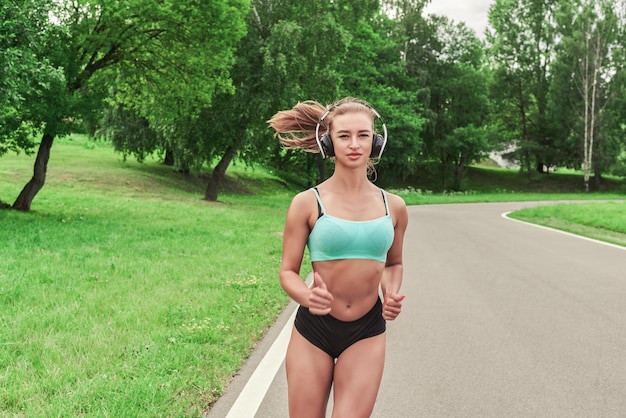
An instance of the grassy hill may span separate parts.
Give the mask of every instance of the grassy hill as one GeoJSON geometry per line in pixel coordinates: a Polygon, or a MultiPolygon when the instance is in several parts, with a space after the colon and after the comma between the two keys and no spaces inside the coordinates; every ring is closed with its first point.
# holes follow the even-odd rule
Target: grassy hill
{"type": "MultiPolygon", "coordinates": [[[[509,191],[519,193],[579,193],[584,192],[584,181],[582,172],[565,169],[559,170],[555,172],[542,174],[538,173],[532,173],[529,180],[527,173],[521,173],[515,169],[506,169],[483,166],[473,166],[468,169],[463,189],[484,192],[509,191]]],[[[600,192],[626,193],[626,180],[609,176],[601,180],[600,192]]]]}

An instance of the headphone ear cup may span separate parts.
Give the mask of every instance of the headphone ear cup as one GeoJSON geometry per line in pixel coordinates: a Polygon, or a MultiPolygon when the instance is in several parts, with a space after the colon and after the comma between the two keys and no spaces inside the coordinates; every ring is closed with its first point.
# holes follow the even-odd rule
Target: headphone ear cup
{"type": "Polygon", "coordinates": [[[320,140],[320,144],[322,148],[322,151],[325,157],[331,157],[335,156],[334,148],[330,135],[327,133],[321,136],[320,140]]]}
{"type": "Polygon", "coordinates": [[[380,158],[382,155],[383,150],[385,145],[385,141],[383,136],[379,134],[375,133],[374,133],[373,137],[373,141],[372,148],[370,155],[370,158],[380,158]]]}

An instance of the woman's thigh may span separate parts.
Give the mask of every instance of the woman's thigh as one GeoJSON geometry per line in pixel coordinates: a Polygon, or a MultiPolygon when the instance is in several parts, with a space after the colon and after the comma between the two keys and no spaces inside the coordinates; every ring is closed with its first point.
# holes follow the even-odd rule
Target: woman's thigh
{"type": "Polygon", "coordinates": [[[286,368],[288,387],[289,411],[291,418],[324,418],[333,378],[334,360],[326,353],[308,341],[294,328],[291,336],[286,355],[286,368]]]}
{"type": "Polygon", "coordinates": [[[334,371],[333,412],[333,417],[369,417],[373,409],[381,382],[384,366],[386,346],[386,332],[379,335],[361,340],[351,346],[342,353],[337,360],[334,371]]]}

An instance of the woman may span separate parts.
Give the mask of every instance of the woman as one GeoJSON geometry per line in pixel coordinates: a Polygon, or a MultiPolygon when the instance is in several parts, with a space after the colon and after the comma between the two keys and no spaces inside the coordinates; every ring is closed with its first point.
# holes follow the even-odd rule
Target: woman
{"type": "Polygon", "coordinates": [[[313,101],[299,103],[290,110],[278,112],[269,122],[284,146],[291,149],[298,148],[334,157],[336,166],[333,175],[315,188],[302,192],[294,197],[286,217],[280,278],[282,287],[294,301],[300,304],[286,355],[289,408],[291,418],[310,417],[324,417],[332,384],[333,388],[333,417],[369,417],[374,407],[383,372],[386,343],[386,321],[395,319],[400,313],[404,296],[399,295],[402,278],[402,245],[408,218],[405,203],[400,197],[383,191],[368,180],[368,173],[372,166],[371,158],[380,158],[386,142],[386,127],[384,137],[374,132],[374,121],[381,116],[366,103],[352,98],[346,98],[327,108],[313,101]],[[313,283],[310,289],[299,276],[305,246],[308,246],[314,274],[313,283]]]}

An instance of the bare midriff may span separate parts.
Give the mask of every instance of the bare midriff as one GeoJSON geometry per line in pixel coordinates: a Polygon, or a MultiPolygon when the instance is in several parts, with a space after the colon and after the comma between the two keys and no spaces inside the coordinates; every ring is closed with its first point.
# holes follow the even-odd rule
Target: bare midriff
{"type": "Polygon", "coordinates": [[[360,318],[372,309],[379,295],[379,287],[385,264],[376,260],[353,259],[341,259],[343,260],[319,261],[313,263],[313,269],[320,274],[333,298],[330,315],[341,321],[353,321],[360,318]]]}

